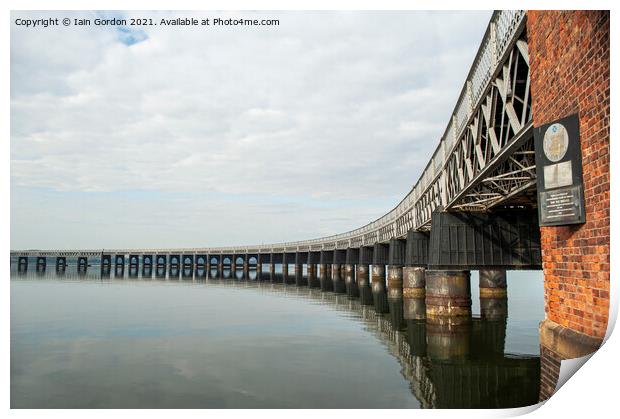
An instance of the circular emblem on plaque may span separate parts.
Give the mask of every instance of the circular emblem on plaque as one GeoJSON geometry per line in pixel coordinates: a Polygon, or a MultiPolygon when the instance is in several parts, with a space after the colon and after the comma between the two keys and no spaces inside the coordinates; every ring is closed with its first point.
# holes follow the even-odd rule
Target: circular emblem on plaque
{"type": "Polygon", "coordinates": [[[567,152],[569,139],[566,128],[561,123],[555,123],[548,127],[544,135],[543,144],[543,150],[546,157],[553,162],[557,162],[563,158],[567,152]]]}

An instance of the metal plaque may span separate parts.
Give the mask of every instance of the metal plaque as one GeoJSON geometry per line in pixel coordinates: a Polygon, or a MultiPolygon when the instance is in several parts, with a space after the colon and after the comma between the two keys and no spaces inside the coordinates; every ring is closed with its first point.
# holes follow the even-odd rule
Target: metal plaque
{"type": "Polygon", "coordinates": [[[582,165],[578,115],[575,114],[534,129],[538,198],[539,226],[553,226],[585,223],[586,217],[584,203],[582,165]]]}

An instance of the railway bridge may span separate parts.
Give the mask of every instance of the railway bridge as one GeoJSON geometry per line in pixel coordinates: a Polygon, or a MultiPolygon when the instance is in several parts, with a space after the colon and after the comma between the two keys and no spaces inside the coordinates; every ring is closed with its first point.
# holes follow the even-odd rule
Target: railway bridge
{"type": "Polygon", "coordinates": [[[254,269],[262,279],[264,267],[269,267],[268,278],[348,295],[378,312],[408,319],[426,319],[427,324],[458,324],[469,321],[471,311],[470,270],[480,270],[481,309],[487,313],[503,312],[506,305],[506,269],[544,269],[546,318],[541,324],[541,400],[553,394],[561,360],[586,355],[599,347],[606,332],[609,304],[609,11],[496,11],[491,19],[444,132],[425,169],[401,202],[384,216],[352,231],[315,239],[256,246],[167,249],[17,250],[10,253],[21,272],[33,265],[42,272],[50,262],[59,270],[65,269],[69,260],[75,260],[79,271],[86,271],[95,261],[104,275],[129,269],[129,274],[208,277],[212,271],[221,276],[226,270],[247,279],[254,269]]]}

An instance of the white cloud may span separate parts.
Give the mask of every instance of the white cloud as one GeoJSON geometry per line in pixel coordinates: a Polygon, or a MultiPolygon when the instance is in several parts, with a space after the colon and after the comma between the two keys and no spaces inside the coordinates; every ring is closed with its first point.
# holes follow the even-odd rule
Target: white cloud
{"type": "MultiPolygon", "coordinates": [[[[252,212],[257,204],[276,211],[283,202],[331,201],[335,203],[326,219],[339,219],[345,213],[350,222],[330,223],[327,228],[353,228],[388,209],[385,202],[397,203],[416,180],[444,130],[491,13],[365,12],[290,12],[274,13],[236,12],[231,16],[280,18],[280,27],[146,27],[146,39],[127,47],[113,28],[53,28],[34,30],[11,26],[11,177],[13,190],[43,188],[53,193],[147,191],[163,193],[216,193],[220,202],[205,201],[202,210],[205,217],[222,217],[220,226],[235,222],[235,217],[251,218],[261,226],[253,237],[273,237],[267,216],[252,212]],[[222,196],[261,196],[234,212],[219,212],[215,206],[227,202],[222,196]]],[[[278,215],[282,228],[280,240],[305,238],[295,227],[298,217],[307,210],[306,222],[316,226],[308,233],[333,234],[311,219],[317,212],[296,206],[295,211],[278,215]]],[[[153,12],[156,22],[163,16],[217,16],[215,12],[153,12]]],[[[213,242],[229,242],[230,228],[210,230],[213,242]]],[[[12,211],[34,205],[29,194],[21,194],[12,211]]],[[[12,245],[17,244],[26,227],[14,221],[12,245]]],[[[159,241],[176,240],[174,227],[159,235],[159,241]]],[[[31,18],[41,13],[13,13],[13,18],[26,14],[31,18]]]]}

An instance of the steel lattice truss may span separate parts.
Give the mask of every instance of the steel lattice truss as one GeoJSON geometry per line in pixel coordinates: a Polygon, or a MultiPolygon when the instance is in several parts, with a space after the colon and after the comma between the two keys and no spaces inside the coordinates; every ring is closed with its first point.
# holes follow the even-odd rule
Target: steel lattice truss
{"type": "Polygon", "coordinates": [[[530,74],[527,44],[524,39],[519,39],[509,54],[472,117],[471,121],[457,141],[443,169],[424,193],[421,200],[415,205],[417,218],[419,222],[418,228],[424,228],[430,220],[429,213],[438,207],[449,210],[486,211],[499,204],[510,200],[535,186],[536,180],[531,118],[530,74]]]}
{"type": "MultiPolygon", "coordinates": [[[[438,209],[454,211],[487,211],[499,205],[534,205],[536,177],[534,159],[529,59],[524,11],[508,11],[494,13],[447,127],[431,159],[414,187],[396,207],[380,218],[358,229],[332,236],[302,241],[254,246],[178,249],[132,249],[131,253],[233,254],[320,251],[372,245],[392,239],[405,237],[409,230],[429,230],[432,212],[438,209]]],[[[80,251],[14,251],[12,255],[41,255],[102,253],[98,250],[80,251]]],[[[129,249],[106,249],[106,253],[129,253],[129,249]]]]}

